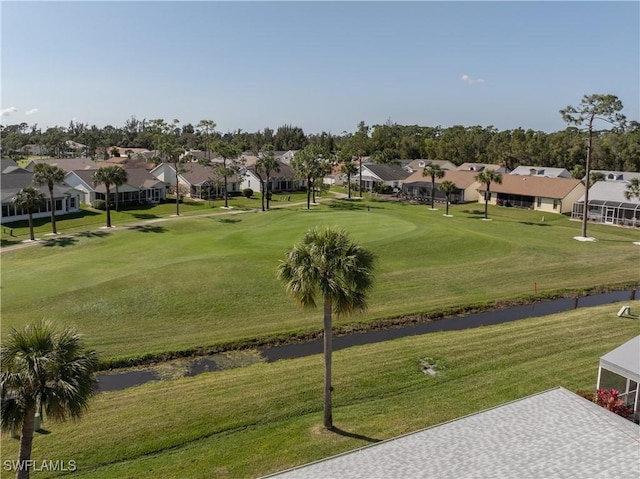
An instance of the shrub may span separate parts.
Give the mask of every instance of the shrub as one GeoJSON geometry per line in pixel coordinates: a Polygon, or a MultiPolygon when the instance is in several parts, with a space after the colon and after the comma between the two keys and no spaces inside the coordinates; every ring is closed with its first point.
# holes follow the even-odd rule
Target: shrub
{"type": "Polygon", "coordinates": [[[243,195],[247,198],[251,198],[252,197],[254,192],[253,191],[251,188],[246,188],[242,190],[243,195]]]}
{"type": "Polygon", "coordinates": [[[632,414],[632,409],[626,405],[625,401],[619,397],[618,391],[614,389],[609,390],[605,389],[598,389],[596,393],[596,398],[595,402],[599,405],[610,411],[623,417],[627,418],[632,414]]]}
{"type": "Polygon", "coordinates": [[[102,210],[106,210],[106,201],[101,199],[97,199],[93,201],[91,205],[94,209],[102,210]]]}

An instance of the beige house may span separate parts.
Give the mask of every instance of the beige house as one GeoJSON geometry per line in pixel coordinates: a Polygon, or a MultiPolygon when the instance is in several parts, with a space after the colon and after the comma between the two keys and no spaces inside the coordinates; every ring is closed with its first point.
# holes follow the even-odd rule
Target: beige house
{"type": "MultiPolygon", "coordinates": [[[[557,213],[562,214],[571,212],[574,204],[584,195],[585,185],[579,180],[575,179],[511,175],[502,175],[502,184],[492,183],[490,187],[490,194],[489,203],[494,205],[526,208],[538,211],[557,213]]],[[[478,201],[484,203],[485,184],[480,184],[478,190],[479,194],[478,201]]]]}
{"type": "MultiPolygon", "coordinates": [[[[457,191],[452,194],[450,199],[451,203],[459,203],[476,202],[479,198],[478,189],[480,185],[475,179],[478,173],[474,171],[445,170],[444,178],[435,178],[435,201],[445,202],[446,196],[438,187],[443,181],[451,181],[456,185],[457,191]]],[[[402,193],[405,198],[420,201],[428,201],[431,197],[431,191],[432,185],[430,176],[423,176],[423,167],[404,180],[402,193]]]]}

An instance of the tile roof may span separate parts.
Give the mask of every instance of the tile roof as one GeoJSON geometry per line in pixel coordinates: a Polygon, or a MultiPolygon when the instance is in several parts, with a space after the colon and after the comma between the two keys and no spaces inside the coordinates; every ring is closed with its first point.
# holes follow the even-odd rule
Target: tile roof
{"type": "Polygon", "coordinates": [[[556,388],[446,423],[266,477],[282,479],[305,479],[326,478],[359,479],[383,478],[387,479],[448,478],[521,478],[528,479],[551,478],[595,478],[637,479],[640,475],[640,427],[563,388],[556,388]]]}
{"type": "Polygon", "coordinates": [[[97,164],[89,158],[62,158],[58,159],[33,159],[27,164],[26,169],[33,171],[34,164],[43,163],[47,163],[61,168],[66,172],[77,170],[89,169],[93,169],[97,168],[97,164]]]}
{"type": "MultiPolygon", "coordinates": [[[[127,180],[126,184],[136,188],[149,188],[163,186],[163,182],[154,177],[145,168],[132,168],[126,169],[127,175],[127,180]]],[[[73,172],[95,191],[102,193],[106,193],[106,189],[103,183],[94,187],[93,176],[98,169],[98,168],[91,170],[74,170],[73,172]]]]}
{"type": "MultiPolygon", "coordinates": [[[[451,181],[460,189],[465,189],[477,182],[474,177],[479,173],[475,171],[445,170],[445,176],[441,179],[436,179],[436,184],[440,184],[444,181],[451,181]]],[[[413,173],[407,178],[404,180],[403,184],[420,183],[431,184],[431,180],[430,176],[423,176],[423,170],[422,168],[413,173]]]]}

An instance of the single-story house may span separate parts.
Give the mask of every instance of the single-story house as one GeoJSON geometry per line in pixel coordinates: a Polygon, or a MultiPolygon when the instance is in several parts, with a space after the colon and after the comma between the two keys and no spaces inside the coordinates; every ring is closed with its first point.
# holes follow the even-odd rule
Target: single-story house
{"type": "Polygon", "coordinates": [[[599,365],[597,383],[597,388],[614,389],[621,393],[619,397],[625,401],[627,405],[631,407],[636,418],[640,412],[639,405],[638,385],[640,384],[640,336],[635,337],[600,358],[599,365]]]}
{"type": "Polygon", "coordinates": [[[354,479],[385,478],[407,479],[432,478],[555,478],[565,477],[634,479],[640,476],[639,448],[640,444],[640,427],[594,403],[563,388],[559,387],[467,416],[281,472],[265,477],[281,479],[347,478],[354,479]]]}
{"type": "MultiPolygon", "coordinates": [[[[457,189],[450,197],[451,203],[461,203],[478,201],[478,187],[481,185],[474,179],[478,172],[470,171],[446,170],[443,178],[436,178],[435,183],[436,189],[434,197],[436,201],[443,202],[446,200],[446,195],[438,188],[441,183],[445,181],[451,181],[456,185],[457,189]]],[[[423,169],[420,169],[404,180],[402,192],[403,197],[421,202],[430,202],[432,185],[430,176],[423,176],[423,169]]]]}
{"type": "Polygon", "coordinates": [[[547,177],[554,178],[572,178],[570,172],[564,168],[547,167],[543,167],[529,166],[522,165],[517,167],[509,173],[510,175],[529,176],[547,177]]]}
{"type": "MultiPolygon", "coordinates": [[[[270,175],[269,190],[273,192],[298,191],[306,185],[306,179],[301,179],[291,166],[282,162],[281,160],[277,160],[278,164],[278,170],[272,171],[270,175]]],[[[261,181],[259,176],[256,172],[255,166],[259,158],[251,155],[243,155],[243,160],[244,164],[240,171],[242,179],[241,189],[251,189],[255,192],[262,193],[261,181]]]]}
{"type": "Polygon", "coordinates": [[[393,192],[396,193],[402,189],[403,181],[410,176],[410,173],[397,164],[382,164],[370,162],[365,162],[360,166],[361,176],[360,171],[355,174],[353,179],[358,185],[362,179],[362,190],[372,192],[378,187],[385,186],[392,188],[393,192]]]}
{"type": "MultiPolygon", "coordinates": [[[[33,185],[33,172],[18,167],[14,161],[2,159],[1,164],[2,171],[0,177],[1,186],[0,191],[1,209],[0,224],[28,219],[28,213],[13,205],[13,198],[24,187],[34,187],[42,193],[46,202],[33,214],[34,218],[50,217],[50,193],[47,185],[37,186],[33,185]]],[[[80,201],[81,193],[65,182],[54,185],[55,214],[57,216],[80,211],[80,201]]]]}
{"type": "MultiPolygon", "coordinates": [[[[217,176],[212,168],[201,164],[197,162],[187,162],[180,165],[181,170],[178,175],[178,179],[182,194],[192,198],[207,199],[210,197],[217,197],[224,196],[224,181],[221,176],[217,176]]],[[[150,171],[150,174],[165,184],[168,189],[175,191],[175,185],[176,181],[175,170],[171,163],[162,163],[150,171]]],[[[238,193],[242,190],[240,186],[241,181],[239,175],[231,175],[227,177],[227,189],[229,194],[238,193]]]]}
{"type": "MultiPolygon", "coordinates": [[[[585,187],[581,180],[574,179],[511,175],[502,175],[502,184],[492,183],[490,187],[490,194],[489,203],[500,206],[509,206],[532,209],[539,211],[558,213],[571,213],[574,204],[584,193],[585,187]]],[[[486,184],[480,184],[478,201],[484,203],[485,197],[486,184]]]]}
{"type": "MultiPolygon", "coordinates": [[[[617,180],[607,180],[594,183],[589,190],[588,211],[588,220],[611,225],[630,226],[640,227],[640,199],[634,198],[627,199],[625,193],[627,192],[628,182],[617,180]]],[[[571,213],[572,219],[582,220],[583,216],[585,197],[584,193],[574,204],[571,213]]]]}
{"type": "MultiPolygon", "coordinates": [[[[127,204],[135,204],[158,203],[166,198],[166,188],[164,183],[153,176],[145,168],[132,168],[126,170],[127,176],[127,182],[117,188],[118,192],[118,203],[122,205],[127,204]]],[[[98,168],[91,170],[75,170],[68,173],[65,177],[65,182],[81,192],[81,202],[85,204],[90,204],[97,199],[106,200],[106,189],[104,184],[94,185],[93,176],[98,168]]],[[[110,186],[110,201],[115,204],[116,191],[116,187],[110,186]]]]}
{"type": "Polygon", "coordinates": [[[34,166],[40,163],[46,163],[55,166],[57,166],[62,169],[67,173],[74,170],[97,169],[99,164],[89,158],[81,158],[77,157],[75,158],[38,159],[30,160],[25,167],[26,170],[33,172],[34,166]]]}

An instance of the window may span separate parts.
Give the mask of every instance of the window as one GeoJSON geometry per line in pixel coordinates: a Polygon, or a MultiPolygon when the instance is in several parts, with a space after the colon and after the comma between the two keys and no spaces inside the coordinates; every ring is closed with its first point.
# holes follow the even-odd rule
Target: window
{"type": "Polygon", "coordinates": [[[553,210],[556,210],[558,206],[558,201],[559,200],[555,199],[553,201],[553,210]]]}
{"type": "Polygon", "coordinates": [[[55,207],[56,211],[62,210],[63,208],[62,201],[61,199],[57,199],[56,201],[55,199],[55,207]]]}
{"type": "Polygon", "coordinates": [[[537,197],[537,207],[540,208],[542,204],[542,200],[541,197],[537,197]]]}
{"type": "Polygon", "coordinates": [[[71,197],[69,200],[69,207],[71,208],[75,208],[76,206],[76,199],[75,197],[71,197]]]}

